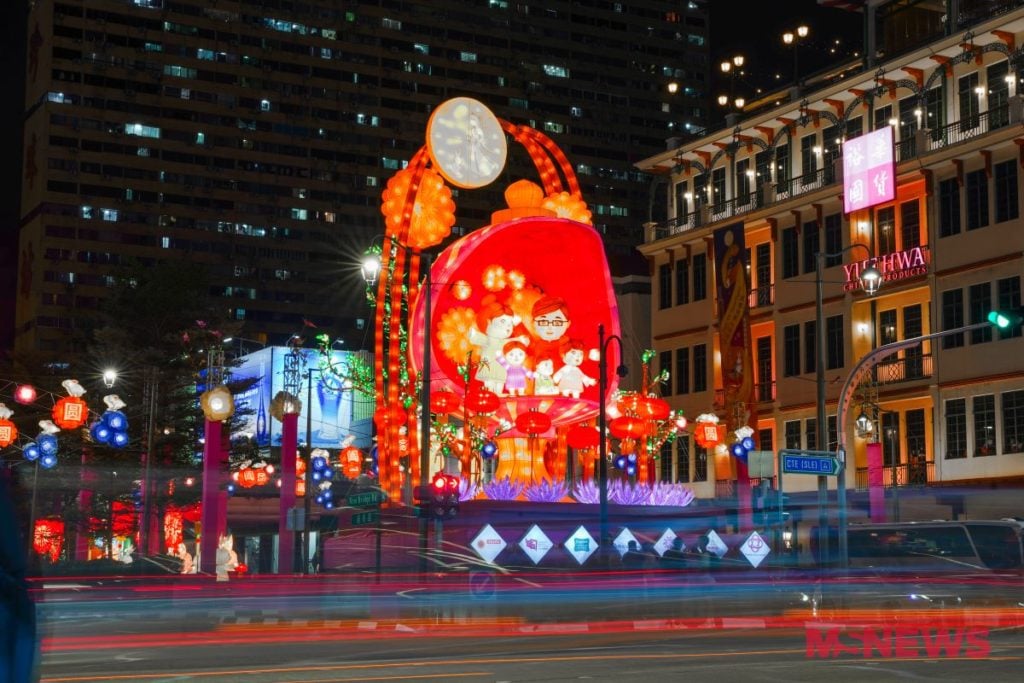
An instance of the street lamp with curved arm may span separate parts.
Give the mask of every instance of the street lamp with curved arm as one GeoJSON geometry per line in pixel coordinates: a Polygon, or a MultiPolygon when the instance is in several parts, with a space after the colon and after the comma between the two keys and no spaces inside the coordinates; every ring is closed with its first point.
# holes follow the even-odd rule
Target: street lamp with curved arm
{"type": "MultiPolygon", "coordinates": [[[[859,276],[862,287],[869,296],[876,294],[882,283],[882,274],[874,265],[875,256],[871,248],[862,243],[855,242],[833,253],[822,251],[816,253],[816,332],[818,345],[816,364],[816,410],[817,450],[828,451],[828,432],[826,410],[826,396],[825,365],[827,352],[823,310],[823,274],[826,258],[840,256],[846,252],[858,247],[867,251],[872,264],[861,270],[859,276]]],[[[840,548],[844,548],[847,516],[846,505],[846,463],[842,462],[836,479],[837,499],[838,529],[840,548]]],[[[827,498],[827,476],[818,476],[819,504],[819,519],[821,558],[827,557],[827,534],[823,533],[828,527],[827,498]]]]}
{"type": "MultiPolygon", "coordinates": [[[[607,368],[607,350],[610,343],[614,341],[618,344],[620,360],[623,356],[622,339],[617,335],[612,335],[606,338],[604,324],[598,324],[599,348],[599,375],[598,394],[599,404],[598,421],[599,443],[598,473],[599,485],[600,519],[600,546],[604,552],[608,539],[608,487],[607,442],[606,434],[608,377],[607,368]]],[[[617,376],[621,378],[627,376],[628,370],[621,360],[616,370],[617,376]]]]}

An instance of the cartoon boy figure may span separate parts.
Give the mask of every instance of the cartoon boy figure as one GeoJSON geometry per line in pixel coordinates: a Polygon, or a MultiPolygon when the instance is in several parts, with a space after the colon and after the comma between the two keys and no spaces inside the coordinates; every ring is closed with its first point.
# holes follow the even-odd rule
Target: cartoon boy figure
{"type": "MultiPolygon", "coordinates": [[[[472,344],[480,347],[480,359],[475,377],[482,382],[487,390],[500,394],[505,383],[506,370],[497,360],[519,320],[508,306],[493,300],[486,303],[478,315],[477,320],[483,327],[483,332],[470,327],[468,340],[472,344]]],[[[529,342],[529,337],[522,335],[515,339],[525,344],[529,342]]]]}
{"type": "Polygon", "coordinates": [[[580,398],[584,386],[592,386],[596,384],[596,380],[584,374],[580,368],[584,360],[584,343],[579,340],[570,340],[566,346],[562,356],[565,365],[554,375],[553,379],[559,390],[564,397],[580,398]]]}
{"type": "Polygon", "coordinates": [[[527,348],[519,341],[513,341],[506,344],[504,350],[497,353],[497,361],[506,371],[504,386],[507,394],[514,396],[524,395],[526,390],[526,380],[534,378],[534,373],[526,368],[524,364],[527,357],[527,348]]]}
{"type": "Polygon", "coordinates": [[[557,395],[559,392],[554,379],[554,367],[555,359],[551,355],[540,359],[537,363],[534,373],[534,395],[541,396],[550,396],[557,395]]]}
{"type": "Polygon", "coordinates": [[[536,301],[531,309],[532,323],[532,332],[536,339],[531,346],[536,358],[542,358],[548,356],[557,358],[561,356],[561,347],[565,341],[564,336],[568,330],[571,323],[568,308],[563,298],[546,295],[536,301]]]}

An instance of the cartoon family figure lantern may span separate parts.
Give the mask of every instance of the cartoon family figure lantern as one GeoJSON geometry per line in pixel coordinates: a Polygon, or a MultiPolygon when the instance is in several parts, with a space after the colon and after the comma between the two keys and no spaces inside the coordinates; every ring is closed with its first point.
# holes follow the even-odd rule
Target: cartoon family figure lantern
{"type": "MultiPolygon", "coordinates": [[[[599,324],[612,334],[619,334],[618,314],[601,238],[593,227],[571,165],[552,140],[536,130],[498,119],[479,101],[459,97],[440,104],[427,125],[427,145],[416,153],[407,167],[391,178],[382,196],[386,228],[376,300],[375,363],[380,486],[394,499],[398,499],[404,471],[398,460],[407,456],[413,480],[419,480],[419,438],[407,438],[419,432],[417,382],[422,381],[423,349],[428,337],[431,348],[430,391],[455,396],[444,401],[444,410],[461,411],[462,420],[503,425],[487,432],[487,444],[497,443],[498,476],[532,479],[541,475],[534,471],[535,439],[555,440],[573,425],[595,417],[598,411],[597,364],[594,360],[599,324]],[[505,189],[506,207],[493,212],[491,224],[459,239],[435,257],[432,267],[429,311],[421,291],[422,252],[443,242],[455,221],[455,206],[448,183],[464,190],[491,184],[504,170],[507,155],[506,135],[522,145],[538,170],[539,184],[523,178],[505,189]]],[[[460,454],[464,474],[469,474],[478,455],[463,447],[460,454]]],[[[619,361],[615,353],[607,361],[613,368],[619,361]]]]}

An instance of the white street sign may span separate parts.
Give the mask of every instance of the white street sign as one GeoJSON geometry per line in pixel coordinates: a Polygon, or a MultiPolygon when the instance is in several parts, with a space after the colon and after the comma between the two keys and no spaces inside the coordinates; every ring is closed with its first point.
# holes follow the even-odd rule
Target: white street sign
{"type": "Polygon", "coordinates": [[[577,561],[581,565],[596,551],[598,546],[596,541],[582,525],[565,541],[565,548],[577,561]]]}
{"type": "Polygon", "coordinates": [[[724,556],[728,551],[728,547],[718,534],[712,528],[706,535],[708,539],[707,548],[705,549],[720,558],[724,556]]]}
{"type": "Polygon", "coordinates": [[[538,525],[533,525],[521,540],[519,546],[535,564],[538,564],[553,546],[552,542],[546,534],[542,531],[538,525]]]}
{"type": "Polygon", "coordinates": [[[473,540],[471,544],[474,551],[484,560],[489,563],[493,563],[495,558],[506,548],[507,544],[501,536],[496,532],[492,526],[487,524],[473,540]]]}
{"type": "Polygon", "coordinates": [[[746,540],[740,547],[741,552],[756,569],[759,565],[770,552],[769,544],[759,535],[757,531],[753,531],[746,540]]]}
{"type": "MultiPolygon", "coordinates": [[[[657,552],[659,556],[663,556],[665,552],[671,549],[674,541],[678,536],[670,529],[666,529],[654,546],[655,551],[657,552]]],[[[685,543],[682,547],[685,548],[685,543]]]]}
{"type": "Polygon", "coordinates": [[[632,541],[637,542],[637,546],[639,547],[639,542],[628,528],[623,528],[619,535],[613,540],[613,546],[622,557],[628,550],[629,542],[632,541]]]}

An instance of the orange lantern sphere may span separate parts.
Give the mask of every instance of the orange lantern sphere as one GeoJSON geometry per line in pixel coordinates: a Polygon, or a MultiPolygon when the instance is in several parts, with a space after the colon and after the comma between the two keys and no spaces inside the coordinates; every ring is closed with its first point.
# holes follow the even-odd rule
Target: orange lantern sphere
{"type": "Polygon", "coordinates": [[[642,436],[645,430],[644,420],[638,417],[626,415],[612,420],[609,424],[609,430],[614,437],[621,439],[636,439],[642,436]]]}
{"type": "Polygon", "coordinates": [[[0,448],[6,447],[15,441],[18,435],[18,431],[14,423],[8,419],[0,419],[0,448]]]}
{"type": "Polygon", "coordinates": [[[570,447],[576,449],[592,448],[599,444],[599,434],[597,429],[593,426],[575,425],[567,432],[567,442],[570,447]]]}
{"type": "Polygon", "coordinates": [[[500,401],[497,395],[485,389],[481,389],[467,394],[465,402],[467,409],[475,413],[482,414],[488,414],[496,412],[500,406],[500,401]]]}
{"type": "Polygon", "coordinates": [[[553,421],[547,414],[535,411],[530,411],[519,415],[516,419],[515,424],[518,430],[531,436],[536,436],[549,430],[553,421]]]}
{"type": "Polygon", "coordinates": [[[238,472],[238,483],[244,488],[250,488],[256,485],[257,478],[255,470],[247,467],[238,472]]]}
{"type": "Polygon", "coordinates": [[[456,410],[459,405],[459,397],[453,392],[445,390],[439,390],[431,394],[430,401],[430,409],[432,413],[439,414],[448,414],[456,410]]]}
{"type": "Polygon", "coordinates": [[[696,442],[701,446],[705,448],[710,448],[715,446],[724,440],[725,432],[724,426],[708,422],[699,422],[694,425],[694,437],[696,442]]]}
{"type": "Polygon", "coordinates": [[[663,420],[669,417],[671,409],[668,403],[662,399],[654,397],[642,397],[638,404],[637,415],[645,419],[652,420],[663,420]]]}
{"type": "Polygon", "coordinates": [[[637,414],[640,409],[640,403],[643,398],[640,394],[634,393],[626,393],[621,395],[616,402],[615,406],[621,414],[637,414]]]}
{"type": "Polygon", "coordinates": [[[343,474],[350,479],[355,479],[360,475],[362,470],[363,454],[359,448],[352,446],[348,446],[341,451],[341,459],[343,474]]]}
{"type": "Polygon", "coordinates": [[[53,421],[59,428],[69,430],[78,428],[84,424],[88,417],[88,408],[84,400],[77,397],[69,396],[64,397],[57,401],[53,408],[52,413],[53,421]]]}
{"type": "Polygon", "coordinates": [[[270,480],[270,475],[265,468],[260,468],[255,470],[255,486],[263,486],[267,484],[270,480]]]}

